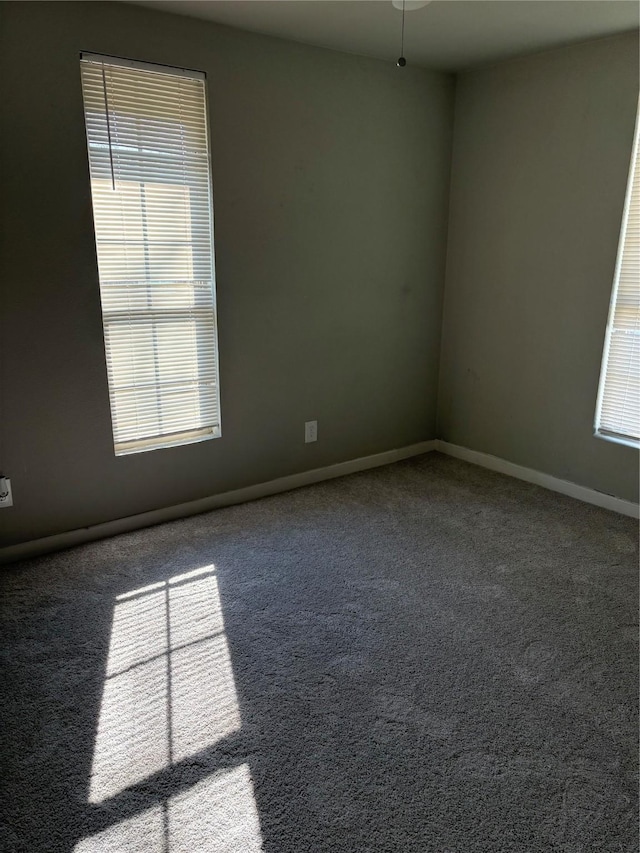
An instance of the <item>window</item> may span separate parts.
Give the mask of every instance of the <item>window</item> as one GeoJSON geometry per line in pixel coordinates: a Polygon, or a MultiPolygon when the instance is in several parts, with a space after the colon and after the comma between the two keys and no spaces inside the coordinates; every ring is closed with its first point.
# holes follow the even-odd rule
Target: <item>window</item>
{"type": "Polygon", "coordinates": [[[220,419],[212,228],[212,205],[204,74],[86,54],[81,55],[81,67],[106,358],[115,451],[117,455],[198,441],[220,436],[220,419]]]}
{"type": "Polygon", "coordinates": [[[640,447],[640,176],[639,149],[640,111],[636,125],[635,137],[612,296],[605,342],[595,422],[596,435],[636,447],[640,447]]]}

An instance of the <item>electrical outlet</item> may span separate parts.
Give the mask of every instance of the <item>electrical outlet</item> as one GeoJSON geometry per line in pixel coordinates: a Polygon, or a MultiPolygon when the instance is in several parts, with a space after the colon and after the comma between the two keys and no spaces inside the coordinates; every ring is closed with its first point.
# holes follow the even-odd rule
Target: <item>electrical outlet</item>
{"type": "Polygon", "coordinates": [[[317,421],[315,420],[313,421],[305,422],[305,443],[317,442],[317,421]]]}
{"type": "Polygon", "coordinates": [[[0,508],[12,507],[13,503],[10,478],[0,477],[0,508]]]}

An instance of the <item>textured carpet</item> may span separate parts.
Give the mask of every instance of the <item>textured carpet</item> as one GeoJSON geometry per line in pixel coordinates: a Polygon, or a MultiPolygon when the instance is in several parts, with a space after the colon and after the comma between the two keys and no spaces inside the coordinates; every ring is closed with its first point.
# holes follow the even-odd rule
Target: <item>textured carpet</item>
{"type": "Polygon", "coordinates": [[[637,851],[637,527],[634,521],[440,455],[432,455],[17,564],[2,571],[1,850],[23,853],[258,853],[383,853],[441,853],[637,851]]]}

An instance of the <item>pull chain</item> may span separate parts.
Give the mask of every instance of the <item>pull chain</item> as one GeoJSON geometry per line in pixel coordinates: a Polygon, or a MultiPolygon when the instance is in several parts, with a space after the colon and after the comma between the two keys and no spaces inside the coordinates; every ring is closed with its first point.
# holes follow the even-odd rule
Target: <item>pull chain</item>
{"type": "Polygon", "coordinates": [[[404,34],[405,12],[405,0],[403,0],[402,5],[402,15],[401,38],[401,54],[397,62],[397,67],[404,67],[406,64],[406,60],[404,56],[404,34]]]}

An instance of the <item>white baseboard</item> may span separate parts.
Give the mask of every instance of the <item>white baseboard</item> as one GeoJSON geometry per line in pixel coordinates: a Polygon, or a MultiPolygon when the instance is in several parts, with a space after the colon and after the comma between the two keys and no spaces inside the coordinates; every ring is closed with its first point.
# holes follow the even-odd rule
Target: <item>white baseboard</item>
{"type": "Polygon", "coordinates": [[[297,488],[381,466],[433,451],[436,446],[435,439],[387,451],[280,478],[201,499],[99,524],[6,547],[0,549],[0,564],[37,556],[153,525],[292,490],[297,488]]]}
{"type": "Polygon", "coordinates": [[[640,508],[638,504],[619,498],[528,468],[509,462],[504,459],[456,445],[440,440],[436,440],[436,450],[448,455],[497,472],[502,473],[571,497],[636,519],[640,518],[640,508]]]}
{"type": "Polygon", "coordinates": [[[432,440],[315,469],[193,501],[18,544],[0,549],[0,564],[33,557],[153,525],[268,496],[388,464],[436,450],[476,465],[526,481],[594,505],[637,519],[640,515],[639,505],[532,469],[509,462],[504,459],[439,440],[432,440]]]}

